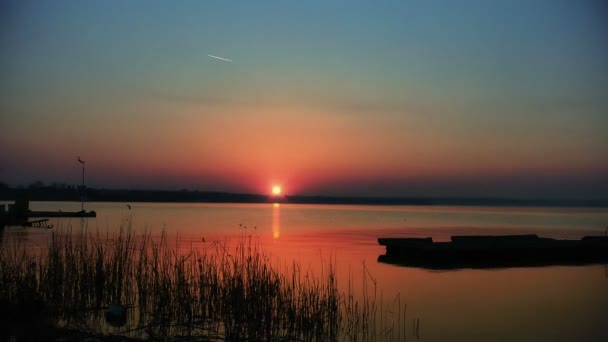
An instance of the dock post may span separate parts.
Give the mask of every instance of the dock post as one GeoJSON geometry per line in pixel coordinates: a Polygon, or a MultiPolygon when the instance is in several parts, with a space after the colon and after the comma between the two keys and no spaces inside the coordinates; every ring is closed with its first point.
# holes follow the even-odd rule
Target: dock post
{"type": "Polygon", "coordinates": [[[85,163],[78,155],[78,162],[82,164],[82,182],[80,194],[81,204],[81,211],[84,212],[84,203],[85,181],[84,183],[85,175],[85,163]]]}

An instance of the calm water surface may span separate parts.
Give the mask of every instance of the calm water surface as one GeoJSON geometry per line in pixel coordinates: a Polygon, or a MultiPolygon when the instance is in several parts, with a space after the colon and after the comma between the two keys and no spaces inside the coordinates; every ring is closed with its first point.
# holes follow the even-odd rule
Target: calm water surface
{"type": "MultiPolygon", "coordinates": [[[[205,249],[215,241],[232,240],[244,235],[253,237],[277,265],[290,265],[294,259],[305,269],[320,276],[329,259],[337,265],[339,286],[346,291],[350,285],[359,297],[364,279],[371,288],[375,280],[378,299],[382,296],[384,308],[389,307],[398,298],[407,305],[406,314],[410,340],[416,340],[412,335],[413,320],[420,319],[420,341],[427,341],[604,341],[608,340],[608,269],[605,265],[477,270],[436,271],[377,263],[378,256],[384,253],[384,248],[377,244],[377,238],[394,236],[431,237],[436,241],[449,240],[450,235],[535,233],[542,236],[560,238],[578,238],[589,234],[603,235],[608,224],[608,209],[562,208],[516,208],[421,206],[349,206],[327,205],[130,203],[131,209],[124,203],[87,203],[87,209],[97,211],[96,219],[52,219],[56,231],[70,227],[75,231],[86,229],[91,232],[117,232],[121,223],[131,221],[132,230],[141,231],[145,230],[158,237],[164,230],[172,237],[179,237],[180,244],[205,249]]],[[[12,227],[4,230],[4,243],[20,241],[32,246],[43,245],[51,230],[12,227]]],[[[80,210],[80,203],[65,202],[32,202],[32,210],[80,210]]]]}

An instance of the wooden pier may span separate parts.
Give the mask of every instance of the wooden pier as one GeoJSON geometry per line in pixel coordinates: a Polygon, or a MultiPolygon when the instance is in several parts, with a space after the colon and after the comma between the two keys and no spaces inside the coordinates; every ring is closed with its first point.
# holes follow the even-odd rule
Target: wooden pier
{"type": "Polygon", "coordinates": [[[74,212],[64,211],[33,211],[29,209],[29,200],[17,199],[14,204],[8,204],[8,211],[5,204],[0,207],[0,228],[7,226],[21,226],[41,228],[52,228],[53,226],[48,223],[48,218],[91,218],[96,217],[96,211],[78,211],[74,212]],[[30,221],[31,218],[39,218],[38,220],[30,221]]]}
{"type": "Polygon", "coordinates": [[[378,257],[380,262],[434,269],[522,267],[557,265],[578,265],[602,263],[608,263],[608,236],[586,236],[579,240],[563,240],[539,237],[535,235],[508,235],[504,236],[453,236],[450,242],[433,242],[432,238],[378,238],[379,245],[386,246],[386,255],[378,257]]]}

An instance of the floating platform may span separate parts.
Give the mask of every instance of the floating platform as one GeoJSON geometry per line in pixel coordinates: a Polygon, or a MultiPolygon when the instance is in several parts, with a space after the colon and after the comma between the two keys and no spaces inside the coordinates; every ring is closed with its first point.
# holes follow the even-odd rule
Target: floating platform
{"type": "Polygon", "coordinates": [[[92,217],[96,217],[96,212],[94,211],[62,212],[64,211],[30,211],[25,214],[29,218],[40,218],[44,217],[45,218],[58,217],[62,218],[75,217],[85,218],[92,217]]]}
{"type": "Polygon", "coordinates": [[[505,235],[501,236],[452,236],[450,242],[433,242],[432,238],[378,238],[379,245],[386,246],[386,255],[379,257],[378,262],[433,269],[529,267],[538,266],[563,265],[579,265],[608,263],[608,236],[587,236],[579,240],[563,240],[539,237],[535,235],[505,235]]]}
{"type": "Polygon", "coordinates": [[[65,212],[60,210],[54,211],[33,211],[29,209],[29,200],[22,198],[18,198],[14,204],[8,204],[8,211],[6,205],[0,205],[0,229],[6,226],[20,226],[44,228],[52,228],[53,226],[48,223],[48,218],[92,218],[96,217],[96,211],[88,211],[65,212]],[[29,221],[30,218],[45,218],[40,220],[29,221]]]}

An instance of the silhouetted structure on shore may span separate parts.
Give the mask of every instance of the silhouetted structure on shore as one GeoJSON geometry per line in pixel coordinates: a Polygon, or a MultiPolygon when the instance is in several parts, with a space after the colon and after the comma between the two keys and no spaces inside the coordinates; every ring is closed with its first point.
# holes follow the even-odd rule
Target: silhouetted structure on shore
{"type": "Polygon", "coordinates": [[[14,225],[19,226],[26,226],[42,228],[52,228],[53,226],[47,223],[49,218],[58,217],[96,217],[96,211],[91,211],[87,212],[83,210],[78,212],[56,211],[32,211],[29,207],[29,199],[27,194],[19,193],[14,204],[4,205],[0,205],[0,229],[6,226],[14,225]],[[37,220],[30,221],[31,218],[45,218],[37,220]]]}
{"type": "Polygon", "coordinates": [[[538,237],[537,235],[506,235],[502,236],[453,236],[450,242],[433,242],[432,238],[378,238],[379,245],[386,246],[386,255],[380,256],[378,260],[385,263],[397,264],[405,266],[435,269],[482,268],[521,267],[559,265],[579,265],[599,263],[608,263],[608,236],[587,236],[579,240],[562,240],[538,237]]]}

